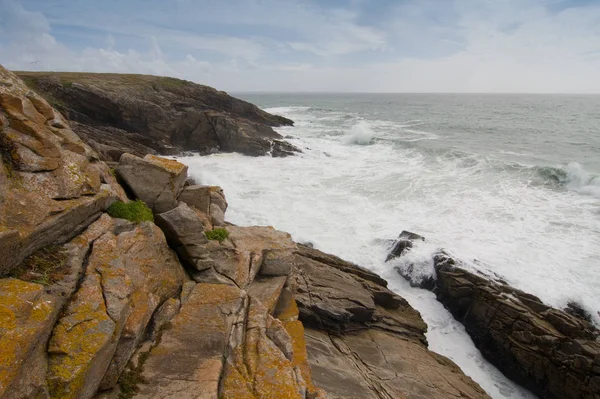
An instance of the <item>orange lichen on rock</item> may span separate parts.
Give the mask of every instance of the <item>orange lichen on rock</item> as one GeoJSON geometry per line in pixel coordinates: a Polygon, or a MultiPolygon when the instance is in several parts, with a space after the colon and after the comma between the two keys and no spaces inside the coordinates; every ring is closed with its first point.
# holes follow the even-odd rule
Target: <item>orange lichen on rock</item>
{"type": "Polygon", "coordinates": [[[30,283],[15,279],[9,278],[0,280],[0,397],[16,397],[15,392],[23,392],[23,385],[34,385],[30,389],[42,389],[45,384],[43,376],[29,375],[30,372],[40,371],[44,364],[37,364],[34,352],[44,348],[52,327],[54,319],[58,310],[56,299],[45,294],[43,285],[30,283]]]}

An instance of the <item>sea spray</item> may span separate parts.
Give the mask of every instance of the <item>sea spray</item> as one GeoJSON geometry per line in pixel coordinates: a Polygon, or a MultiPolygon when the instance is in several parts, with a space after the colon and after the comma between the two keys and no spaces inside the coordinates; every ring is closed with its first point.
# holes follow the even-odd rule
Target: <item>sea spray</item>
{"type": "Polygon", "coordinates": [[[368,122],[364,121],[361,121],[351,127],[348,132],[344,137],[343,141],[345,144],[368,145],[372,143],[375,134],[368,122]]]}

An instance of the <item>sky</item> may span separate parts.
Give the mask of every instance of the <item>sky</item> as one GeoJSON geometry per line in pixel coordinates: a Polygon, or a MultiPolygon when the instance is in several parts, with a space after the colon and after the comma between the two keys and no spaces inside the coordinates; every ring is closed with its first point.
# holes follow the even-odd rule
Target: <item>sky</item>
{"type": "Polygon", "coordinates": [[[0,0],[0,63],[9,69],[137,73],[174,76],[233,92],[251,91],[406,92],[600,93],[600,0],[116,0],[0,0]]]}

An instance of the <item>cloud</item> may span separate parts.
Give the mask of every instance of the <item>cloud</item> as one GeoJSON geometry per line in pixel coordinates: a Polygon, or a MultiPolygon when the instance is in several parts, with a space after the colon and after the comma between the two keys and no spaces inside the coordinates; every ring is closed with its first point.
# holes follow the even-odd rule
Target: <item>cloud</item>
{"type": "Polygon", "coordinates": [[[169,5],[155,0],[123,2],[108,0],[95,12],[66,0],[0,0],[0,62],[12,69],[33,69],[148,73],[181,77],[227,90],[414,92],[600,92],[600,5],[594,2],[543,0],[418,0],[369,2],[362,0],[331,2],[278,0],[233,0],[225,2],[213,0],[179,0],[169,5]]]}

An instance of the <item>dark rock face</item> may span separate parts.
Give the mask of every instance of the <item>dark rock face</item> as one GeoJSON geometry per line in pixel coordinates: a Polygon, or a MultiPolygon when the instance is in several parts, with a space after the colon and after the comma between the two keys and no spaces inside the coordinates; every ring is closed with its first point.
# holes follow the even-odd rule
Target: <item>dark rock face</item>
{"type": "MultiPolygon", "coordinates": [[[[435,280],[434,276],[424,275],[426,276],[419,275],[415,270],[416,265],[412,263],[408,263],[401,266],[396,266],[395,270],[410,283],[411,286],[430,290],[434,288],[435,284],[435,280]]],[[[425,241],[425,238],[415,233],[406,231],[402,231],[396,242],[392,244],[391,249],[386,258],[386,262],[396,259],[401,257],[413,248],[413,241],[425,241]]]]}
{"type": "Polygon", "coordinates": [[[538,298],[504,284],[465,270],[457,265],[455,261],[443,254],[435,256],[435,266],[437,277],[435,292],[438,298],[464,326],[483,355],[508,376],[544,398],[567,399],[600,397],[600,332],[586,320],[545,305],[538,298]]]}
{"type": "MultiPolygon", "coordinates": [[[[577,304],[571,303],[565,311],[552,308],[544,304],[539,298],[511,287],[500,278],[492,278],[469,271],[441,250],[433,259],[436,278],[423,281],[418,287],[434,290],[437,298],[464,326],[478,348],[486,358],[510,378],[544,398],[559,399],[600,398],[600,331],[591,324],[589,315],[577,304]]],[[[412,247],[412,240],[425,239],[418,235],[403,231],[389,255],[387,260],[399,257],[412,247]]],[[[410,270],[397,268],[399,274],[411,281],[410,270]]]]}
{"type": "Polygon", "coordinates": [[[74,131],[99,153],[103,160],[116,162],[125,151],[141,157],[149,153],[173,154],[183,151],[197,151],[203,154],[218,152],[238,152],[253,156],[265,155],[280,156],[290,155],[300,150],[285,141],[271,127],[293,125],[292,121],[284,117],[272,115],[247,102],[237,99],[210,87],[172,78],[138,75],[71,73],[43,73],[19,72],[19,76],[32,88],[45,97],[71,120],[74,131]]]}
{"type": "Polygon", "coordinates": [[[424,242],[425,238],[415,233],[410,232],[406,231],[402,231],[393,247],[387,257],[386,262],[401,256],[405,251],[410,250],[413,246],[413,241],[418,240],[423,240],[424,242]]]}

